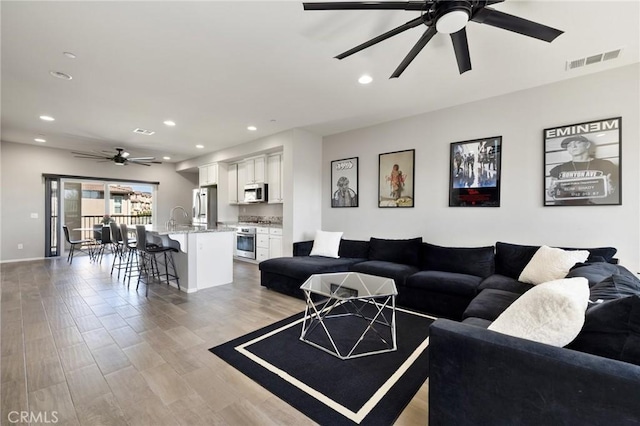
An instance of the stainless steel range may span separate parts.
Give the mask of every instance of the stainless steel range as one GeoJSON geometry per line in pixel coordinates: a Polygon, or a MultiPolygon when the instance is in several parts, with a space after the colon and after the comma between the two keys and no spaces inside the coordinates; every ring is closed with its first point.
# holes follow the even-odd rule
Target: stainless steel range
{"type": "Polygon", "coordinates": [[[237,226],[236,238],[235,255],[239,257],[247,258],[256,260],[256,227],[250,226],[237,226]]]}

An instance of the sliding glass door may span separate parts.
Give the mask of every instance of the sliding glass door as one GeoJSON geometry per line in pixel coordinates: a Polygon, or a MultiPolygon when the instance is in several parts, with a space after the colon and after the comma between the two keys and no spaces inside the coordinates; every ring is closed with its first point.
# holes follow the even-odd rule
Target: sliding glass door
{"type": "Polygon", "coordinates": [[[45,257],[60,256],[63,247],[67,249],[68,244],[59,244],[64,239],[61,226],[66,225],[70,232],[70,239],[93,238],[93,229],[95,225],[105,225],[111,222],[130,225],[145,224],[152,224],[155,208],[154,200],[157,190],[157,184],[98,181],[94,180],[60,179],[45,177],[46,189],[46,208],[47,220],[45,248],[45,257]]]}

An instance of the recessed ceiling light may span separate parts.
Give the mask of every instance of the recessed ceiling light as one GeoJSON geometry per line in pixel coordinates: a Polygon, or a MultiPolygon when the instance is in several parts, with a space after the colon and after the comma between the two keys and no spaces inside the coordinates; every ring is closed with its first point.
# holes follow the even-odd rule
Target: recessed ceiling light
{"type": "Polygon", "coordinates": [[[164,156],[163,159],[165,160],[169,160],[172,158],[168,156],[164,156]]]}
{"type": "Polygon", "coordinates": [[[41,120],[48,121],[55,121],[55,119],[53,117],[44,115],[42,115],[39,117],[41,120]]]}
{"type": "Polygon", "coordinates": [[[205,148],[203,147],[205,146],[198,144],[200,145],[196,145],[196,148],[201,149],[205,148]]]}
{"type": "Polygon", "coordinates": [[[36,138],[33,140],[40,143],[44,143],[47,141],[43,138],[39,137],[40,138],[36,138]]]}
{"type": "Polygon", "coordinates": [[[167,120],[163,122],[165,125],[170,126],[175,126],[176,124],[175,122],[170,120],[167,120]]]}
{"type": "Polygon", "coordinates": [[[362,75],[358,80],[359,83],[362,84],[368,84],[372,82],[372,77],[368,75],[362,75]]]}
{"type": "Polygon", "coordinates": [[[250,131],[257,131],[257,127],[253,126],[249,126],[246,128],[250,131]]]}
{"type": "Polygon", "coordinates": [[[63,52],[63,55],[68,58],[73,59],[77,58],[76,57],[76,55],[70,52],[63,52]]]}
{"type": "Polygon", "coordinates": [[[62,72],[56,71],[52,71],[48,72],[54,77],[65,80],[72,80],[73,77],[70,75],[62,72]]]}

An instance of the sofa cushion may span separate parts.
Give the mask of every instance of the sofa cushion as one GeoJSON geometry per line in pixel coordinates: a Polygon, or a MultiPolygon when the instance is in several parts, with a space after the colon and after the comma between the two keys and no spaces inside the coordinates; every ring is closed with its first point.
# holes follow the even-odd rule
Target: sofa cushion
{"type": "Polygon", "coordinates": [[[634,295],[640,295],[640,280],[635,277],[631,277],[620,274],[613,274],[590,288],[590,301],[595,302],[599,300],[606,301],[634,295]]]}
{"type": "Polygon", "coordinates": [[[636,295],[609,301],[597,305],[587,311],[584,326],[578,337],[566,347],[579,351],[640,365],[640,296],[636,295]]]}
{"type": "Polygon", "coordinates": [[[445,247],[424,243],[423,246],[423,259],[421,263],[421,269],[473,275],[484,278],[490,276],[494,271],[494,246],[480,247],[445,247]]]}
{"type": "MultiPolygon", "coordinates": [[[[527,264],[538,250],[540,246],[522,245],[498,242],[496,244],[495,273],[517,279],[527,264]]],[[[599,247],[595,248],[561,248],[565,250],[586,250],[590,252],[586,262],[592,262],[599,257],[608,262],[613,262],[613,256],[616,252],[616,249],[611,247],[599,247]]]]}
{"type": "Polygon", "coordinates": [[[351,266],[350,270],[356,272],[360,272],[372,275],[381,276],[394,279],[396,286],[404,285],[406,278],[411,275],[419,271],[418,267],[403,264],[383,261],[377,261],[372,260],[358,263],[351,266]]]}
{"type": "Polygon", "coordinates": [[[587,258],[587,262],[594,262],[603,261],[609,263],[615,263],[614,255],[617,253],[617,249],[613,247],[582,248],[581,248],[561,247],[561,249],[566,250],[585,250],[589,251],[589,257],[587,258]]]}
{"type": "Polygon", "coordinates": [[[397,263],[407,265],[418,266],[419,262],[419,255],[422,241],[422,237],[412,239],[398,240],[371,238],[369,246],[369,259],[373,260],[397,263]]]}
{"type": "Polygon", "coordinates": [[[405,287],[420,288],[433,292],[462,295],[472,297],[476,295],[478,286],[482,279],[479,277],[472,275],[438,271],[420,271],[406,278],[405,287]]]}
{"type": "Polygon", "coordinates": [[[341,258],[334,258],[318,256],[297,256],[293,257],[283,257],[270,259],[260,262],[259,267],[261,271],[288,276],[294,278],[305,279],[314,274],[334,272],[347,272],[354,263],[365,261],[367,259],[341,258]]]}
{"type": "Polygon", "coordinates": [[[587,279],[578,277],[574,278],[557,280],[539,284],[524,294],[510,305],[489,327],[490,330],[525,339],[560,347],[567,345],[578,335],[584,323],[589,291],[587,279]]]}
{"type": "Polygon", "coordinates": [[[368,258],[369,248],[369,241],[351,240],[343,239],[340,244],[339,255],[340,257],[355,258],[368,258]]]}
{"type": "Polygon", "coordinates": [[[503,290],[511,292],[520,294],[524,293],[532,288],[533,284],[523,283],[513,278],[498,274],[493,274],[483,280],[480,284],[478,288],[479,292],[485,289],[494,289],[503,290]]]}
{"type": "Polygon", "coordinates": [[[518,278],[519,281],[536,285],[550,281],[564,278],[573,266],[577,263],[583,262],[589,257],[589,252],[585,250],[566,250],[549,247],[543,244],[536,252],[532,258],[527,264],[518,278]]]}
{"type": "Polygon", "coordinates": [[[520,294],[502,290],[490,289],[485,289],[480,292],[471,302],[463,314],[463,318],[476,317],[491,321],[493,321],[515,301],[522,295],[520,294]]]}
{"type": "Polygon", "coordinates": [[[585,263],[578,265],[571,269],[567,276],[568,277],[583,277],[588,279],[590,287],[598,283],[612,275],[617,274],[621,274],[631,278],[635,278],[635,274],[634,274],[623,266],[600,262],[595,263],[585,263]]]}
{"type": "MultiPolygon", "coordinates": [[[[369,241],[351,240],[343,239],[340,241],[339,252],[338,251],[339,257],[356,258],[368,258],[369,246],[369,241]]],[[[303,241],[293,243],[293,256],[309,256],[313,247],[314,241],[303,241]]]]}
{"type": "Polygon", "coordinates": [[[327,257],[338,258],[340,254],[338,254],[343,232],[330,232],[318,230],[316,232],[312,249],[309,255],[312,256],[323,256],[327,257]]]}
{"type": "Polygon", "coordinates": [[[530,246],[496,242],[495,273],[516,279],[517,279],[526,266],[539,248],[539,246],[530,246]]]}

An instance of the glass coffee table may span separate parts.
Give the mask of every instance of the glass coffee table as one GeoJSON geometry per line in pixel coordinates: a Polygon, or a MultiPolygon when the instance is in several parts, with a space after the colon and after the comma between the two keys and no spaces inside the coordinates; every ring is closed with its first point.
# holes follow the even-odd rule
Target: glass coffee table
{"type": "Polygon", "coordinates": [[[395,301],[397,290],[393,279],[355,272],[314,274],[300,287],[305,292],[306,306],[300,339],[343,360],[370,355],[393,351],[397,350],[396,337],[396,318],[395,301]]]}

